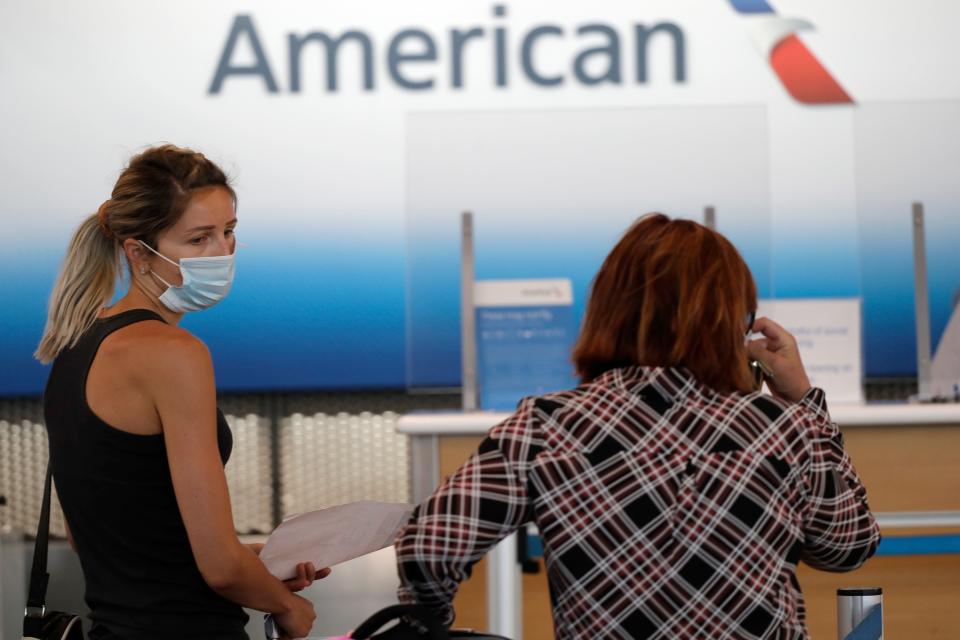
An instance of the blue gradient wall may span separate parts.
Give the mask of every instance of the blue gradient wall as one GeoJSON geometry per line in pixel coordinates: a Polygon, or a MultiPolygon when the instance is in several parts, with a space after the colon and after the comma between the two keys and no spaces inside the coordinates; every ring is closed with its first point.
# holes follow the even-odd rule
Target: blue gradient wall
{"type": "MultiPolygon", "coordinates": [[[[248,246],[239,250],[236,285],[226,300],[210,310],[185,316],[183,324],[207,343],[213,355],[220,389],[235,390],[404,387],[404,245],[383,245],[361,237],[329,239],[312,235],[281,238],[241,238],[248,246]]],[[[0,395],[36,394],[43,388],[48,370],[31,358],[42,331],[48,297],[61,257],[52,250],[34,254],[26,248],[41,242],[22,239],[26,246],[14,247],[8,240],[0,244],[0,271],[7,276],[0,283],[0,299],[8,301],[0,318],[0,395]]]]}
{"type": "MultiPolygon", "coordinates": [[[[466,208],[476,213],[479,278],[569,277],[574,283],[576,321],[582,313],[590,281],[607,251],[635,216],[654,210],[701,220],[704,206],[715,206],[721,230],[740,248],[755,274],[762,297],[863,296],[866,375],[911,375],[915,370],[910,202],[927,205],[931,323],[935,342],[947,322],[960,278],[960,78],[953,67],[960,52],[960,5],[937,0],[807,1],[796,5],[815,27],[801,39],[852,97],[855,104],[810,106],[793,99],[751,39],[751,22],[727,0],[563,3],[516,0],[498,17],[490,4],[421,0],[413,25],[408,5],[384,0],[314,3],[243,2],[65,3],[7,0],[0,5],[0,122],[4,123],[0,165],[0,395],[37,394],[43,387],[47,371],[30,357],[43,329],[46,301],[71,230],[107,197],[125,161],[144,146],[165,141],[197,148],[225,166],[240,194],[240,250],[236,288],[221,306],[183,321],[210,345],[222,390],[329,389],[455,385],[459,383],[459,293],[457,216],[466,208]],[[250,15],[279,89],[272,93],[260,76],[232,75],[215,95],[209,90],[229,32],[239,14],[250,15]],[[289,36],[320,32],[336,37],[357,29],[371,38],[376,87],[365,89],[362,53],[348,42],[337,58],[337,89],[330,89],[322,44],[304,47],[299,91],[291,89],[289,36]],[[598,22],[621,34],[620,81],[586,85],[574,76],[570,64],[596,43],[576,28],[598,22]],[[404,68],[411,78],[433,80],[429,89],[411,91],[390,80],[388,45],[394,35],[413,26],[437,37],[438,59],[417,61],[404,68]],[[563,73],[568,80],[550,88],[527,81],[521,53],[524,34],[542,24],[557,24],[565,34],[539,43],[532,62],[545,73],[563,73]],[[683,34],[683,75],[678,80],[675,38],[652,36],[641,70],[631,33],[663,21],[683,34]],[[464,56],[461,85],[452,85],[448,34],[474,25],[486,31],[464,56]],[[493,28],[504,28],[506,86],[495,79],[493,28]],[[171,48],[169,34],[186,34],[171,48]]],[[[253,58],[247,41],[232,62],[242,66],[253,58]]]]}

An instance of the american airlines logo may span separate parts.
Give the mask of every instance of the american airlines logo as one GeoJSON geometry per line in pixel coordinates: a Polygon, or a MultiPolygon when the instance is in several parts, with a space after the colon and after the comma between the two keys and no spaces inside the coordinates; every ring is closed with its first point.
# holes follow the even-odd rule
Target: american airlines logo
{"type": "MultiPolygon", "coordinates": [[[[257,79],[268,93],[300,94],[304,87],[320,87],[330,94],[342,90],[341,75],[349,75],[350,88],[372,93],[382,81],[377,57],[384,58],[388,83],[404,91],[421,92],[444,86],[457,91],[468,85],[467,61],[489,65],[488,74],[495,88],[505,88],[518,81],[542,87],[649,84],[651,48],[656,49],[656,62],[665,69],[660,76],[680,85],[687,82],[687,48],[685,31],[675,22],[635,23],[624,29],[599,21],[573,26],[550,23],[531,25],[521,31],[511,28],[507,5],[495,4],[486,23],[454,27],[439,33],[416,27],[403,28],[380,43],[366,30],[354,28],[335,33],[323,30],[286,33],[286,49],[276,67],[264,45],[251,14],[235,15],[207,92],[212,95],[223,93],[226,84],[244,77],[257,79]],[[310,56],[320,56],[322,72],[320,80],[303,76],[303,60],[310,56]],[[541,50],[565,42],[575,45],[568,59],[543,55],[541,50]],[[239,62],[241,48],[252,53],[253,63],[239,62]]],[[[814,27],[807,20],[779,17],[765,0],[729,0],[736,12],[751,16],[750,35],[790,95],[803,104],[853,104],[852,99],[796,34],[814,27]]]]}
{"type": "Polygon", "coordinates": [[[797,101],[806,104],[853,104],[853,100],[795,33],[814,29],[811,22],[801,19],[779,17],[766,0],[729,0],[738,13],[755,16],[749,33],[763,56],[769,57],[769,63],[787,91],[797,101]]]}

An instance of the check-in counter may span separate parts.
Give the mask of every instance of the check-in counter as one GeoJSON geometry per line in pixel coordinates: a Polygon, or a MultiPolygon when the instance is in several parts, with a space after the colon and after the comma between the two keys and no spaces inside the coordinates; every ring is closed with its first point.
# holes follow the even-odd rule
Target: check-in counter
{"type": "MultiPolygon", "coordinates": [[[[891,638],[949,638],[960,634],[960,404],[878,404],[831,407],[831,416],[842,428],[847,448],[868,491],[869,502],[878,519],[884,538],[877,555],[857,571],[846,573],[819,572],[801,564],[799,575],[807,606],[808,627],[814,639],[836,639],[836,588],[856,586],[881,586],[884,590],[885,632],[891,638]]],[[[512,637],[533,640],[553,638],[549,593],[541,559],[539,573],[521,573],[517,559],[516,536],[511,536],[474,568],[473,576],[462,585],[455,602],[456,626],[488,629],[512,637]]],[[[410,436],[412,494],[416,502],[422,501],[474,451],[485,433],[510,414],[490,412],[432,412],[408,414],[398,421],[398,431],[410,436]]]]}

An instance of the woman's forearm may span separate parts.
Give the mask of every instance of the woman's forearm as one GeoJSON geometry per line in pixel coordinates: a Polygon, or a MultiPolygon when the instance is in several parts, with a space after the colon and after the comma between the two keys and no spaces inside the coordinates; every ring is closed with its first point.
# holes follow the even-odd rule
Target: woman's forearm
{"type": "Polygon", "coordinates": [[[231,553],[232,561],[229,568],[216,575],[204,576],[210,587],[224,597],[245,607],[271,613],[284,613],[291,610],[295,597],[284,584],[270,573],[256,555],[253,550],[237,541],[235,548],[231,553]]]}

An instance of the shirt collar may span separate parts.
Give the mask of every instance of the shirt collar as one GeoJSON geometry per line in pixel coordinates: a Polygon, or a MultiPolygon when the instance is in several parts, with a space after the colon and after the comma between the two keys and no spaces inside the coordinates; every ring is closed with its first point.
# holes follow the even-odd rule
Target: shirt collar
{"type": "Polygon", "coordinates": [[[700,383],[688,369],[682,366],[674,367],[630,366],[608,370],[593,382],[623,389],[631,393],[637,393],[651,384],[664,396],[674,402],[692,395],[706,397],[715,394],[712,390],[700,383]]]}

